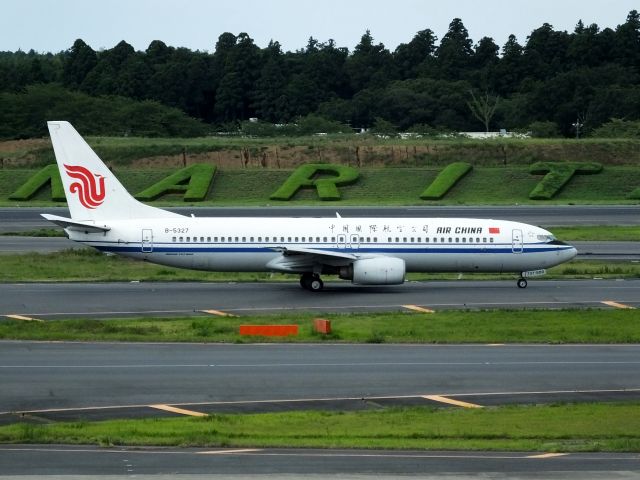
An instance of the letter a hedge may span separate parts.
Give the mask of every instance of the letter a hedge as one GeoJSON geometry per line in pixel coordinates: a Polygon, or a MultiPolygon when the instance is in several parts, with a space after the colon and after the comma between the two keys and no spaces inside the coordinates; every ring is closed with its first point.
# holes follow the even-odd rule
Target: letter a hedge
{"type": "Polygon", "coordinates": [[[184,193],[183,198],[184,201],[203,201],[207,195],[216,170],[216,166],[205,164],[195,164],[180,170],[142,191],[134,196],[140,200],[147,201],[154,200],[162,196],[169,194],[179,194],[184,193]]]}
{"type": "Polygon", "coordinates": [[[290,200],[301,188],[315,188],[320,199],[325,201],[340,200],[341,196],[337,187],[354,183],[358,180],[359,174],[355,168],[331,164],[305,164],[297,168],[280,188],[269,197],[273,200],[281,200],[285,201],[290,200]],[[333,175],[330,177],[326,178],[314,178],[320,175],[333,175]]]}
{"type": "Polygon", "coordinates": [[[50,184],[51,186],[51,200],[63,202],[66,200],[63,185],[60,176],[57,164],[49,164],[33,176],[28,179],[26,183],[22,185],[19,189],[9,196],[10,200],[26,201],[31,199],[43,188],[50,184]]]}

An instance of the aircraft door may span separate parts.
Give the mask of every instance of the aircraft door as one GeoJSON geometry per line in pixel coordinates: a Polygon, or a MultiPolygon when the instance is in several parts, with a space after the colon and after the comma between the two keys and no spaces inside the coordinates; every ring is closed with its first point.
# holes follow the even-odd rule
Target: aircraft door
{"type": "Polygon", "coordinates": [[[352,234],[350,237],[351,248],[355,250],[359,249],[359,245],[360,243],[359,239],[359,235],[352,234]]]}
{"type": "Polygon", "coordinates": [[[522,230],[518,229],[512,229],[512,252],[518,254],[523,252],[523,234],[522,230]]]}
{"type": "Polygon", "coordinates": [[[347,239],[346,235],[342,234],[341,234],[337,236],[337,245],[339,249],[346,249],[347,247],[347,239]]]}
{"type": "Polygon", "coordinates": [[[142,229],[142,236],[141,251],[144,253],[151,253],[153,250],[153,234],[151,229],[142,229]]]}

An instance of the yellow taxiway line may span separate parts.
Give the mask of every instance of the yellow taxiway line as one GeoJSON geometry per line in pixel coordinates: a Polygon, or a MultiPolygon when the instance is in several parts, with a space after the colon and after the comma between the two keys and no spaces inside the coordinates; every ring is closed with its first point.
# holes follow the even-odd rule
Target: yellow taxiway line
{"type": "Polygon", "coordinates": [[[167,405],[161,404],[157,404],[153,405],[149,405],[149,407],[156,409],[174,413],[190,416],[200,417],[204,417],[208,416],[207,414],[200,412],[193,411],[167,405]]]}
{"type": "Polygon", "coordinates": [[[238,316],[233,314],[217,310],[211,309],[207,310],[202,310],[203,313],[207,313],[213,315],[225,317],[238,317],[238,316]]]}
{"type": "Polygon", "coordinates": [[[4,315],[8,318],[16,320],[28,321],[32,321],[43,322],[43,320],[25,316],[14,314],[10,314],[12,315],[4,315]]]}
{"type": "Polygon", "coordinates": [[[615,308],[624,309],[635,309],[635,307],[628,305],[609,300],[607,301],[602,301],[601,303],[615,308]]]}
{"type": "Polygon", "coordinates": [[[402,307],[411,310],[416,311],[422,313],[435,313],[435,311],[431,309],[426,308],[415,305],[402,305],[402,307]]]}
{"type": "Polygon", "coordinates": [[[438,395],[426,395],[421,397],[423,398],[442,403],[449,404],[466,408],[483,408],[483,406],[481,405],[471,403],[457,400],[442,396],[438,395]]]}
{"type": "Polygon", "coordinates": [[[568,455],[568,453],[545,453],[543,454],[539,454],[527,456],[526,458],[537,459],[542,459],[559,457],[568,455]]]}

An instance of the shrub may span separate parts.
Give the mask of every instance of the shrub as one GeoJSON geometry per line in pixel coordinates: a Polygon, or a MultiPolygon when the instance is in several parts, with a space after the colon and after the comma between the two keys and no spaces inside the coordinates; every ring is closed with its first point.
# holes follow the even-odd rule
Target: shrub
{"type": "Polygon", "coordinates": [[[301,188],[315,188],[317,192],[318,196],[321,200],[340,200],[341,197],[337,187],[339,186],[351,184],[357,181],[359,174],[356,169],[351,167],[331,164],[308,164],[298,167],[278,190],[269,197],[273,200],[290,200],[301,188]],[[315,178],[319,175],[331,175],[331,178],[315,178]]]}
{"type": "Polygon", "coordinates": [[[472,170],[472,165],[465,162],[456,162],[449,165],[444,169],[440,173],[436,178],[423,192],[420,196],[421,199],[428,200],[437,200],[441,198],[458,182],[472,170]]]}
{"type": "Polygon", "coordinates": [[[51,184],[51,199],[54,201],[60,201],[62,202],[66,200],[64,188],[60,176],[57,164],[52,164],[45,167],[26,181],[22,186],[8,197],[12,200],[26,201],[32,198],[42,189],[51,184]]]}
{"type": "Polygon", "coordinates": [[[591,136],[605,138],[640,138],[640,121],[627,121],[620,119],[613,119],[594,130],[591,136]]]}
{"type": "Polygon", "coordinates": [[[592,163],[570,162],[563,163],[545,162],[538,162],[530,166],[530,174],[539,175],[545,174],[545,176],[529,194],[529,198],[535,200],[547,200],[553,198],[571,179],[576,174],[596,174],[602,171],[602,165],[598,163],[592,163]]]}
{"type": "Polygon", "coordinates": [[[538,121],[530,124],[528,129],[530,133],[531,137],[538,138],[557,138],[561,136],[560,130],[558,126],[555,122],[549,121],[538,121]]]}
{"type": "Polygon", "coordinates": [[[215,173],[216,167],[212,165],[202,164],[195,164],[180,170],[135,195],[136,199],[147,201],[154,200],[162,196],[169,194],[183,194],[183,201],[203,201],[207,195],[215,173]]]}

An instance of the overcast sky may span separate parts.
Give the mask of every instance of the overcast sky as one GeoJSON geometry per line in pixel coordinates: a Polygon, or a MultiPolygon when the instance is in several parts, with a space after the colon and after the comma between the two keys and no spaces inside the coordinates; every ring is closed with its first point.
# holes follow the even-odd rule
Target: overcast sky
{"type": "Polygon", "coordinates": [[[629,11],[640,8],[639,0],[537,0],[533,1],[503,0],[491,1],[465,0],[223,0],[3,0],[0,7],[0,51],[33,50],[40,52],[57,52],[70,48],[76,38],[81,38],[94,49],[111,48],[123,39],[139,50],[145,50],[152,40],[159,39],[168,45],[212,52],[219,34],[247,32],[260,47],[265,47],[271,39],[279,41],[285,51],[304,48],[310,35],[323,42],[333,37],[338,46],[353,49],[368,28],[376,41],[393,51],[399,44],[409,42],[417,31],[430,27],[441,39],[453,17],[461,18],[475,44],[482,36],[491,36],[501,47],[512,32],[523,45],[531,31],[546,22],[558,29],[572,31],[580,18],[586,24],[596,23],[602,28],[623,24],[629,11]]]}

